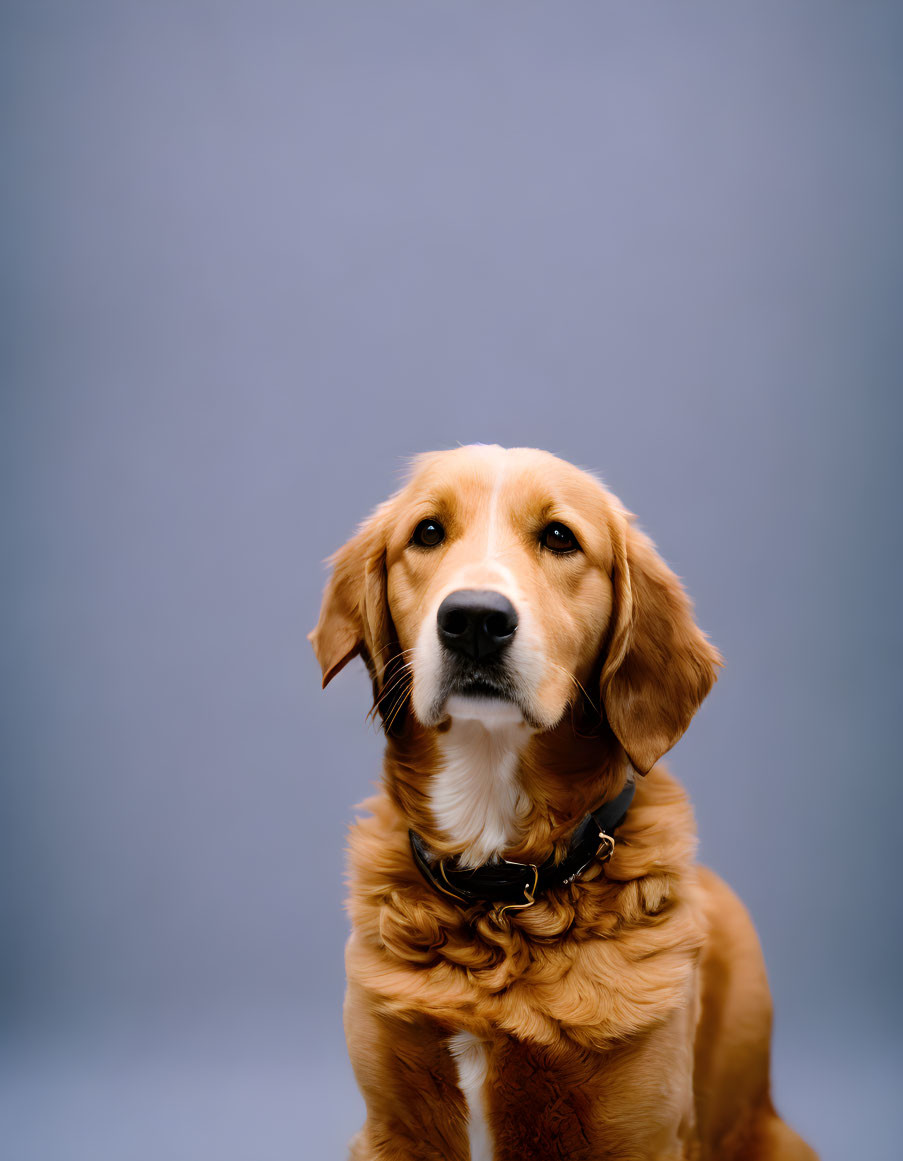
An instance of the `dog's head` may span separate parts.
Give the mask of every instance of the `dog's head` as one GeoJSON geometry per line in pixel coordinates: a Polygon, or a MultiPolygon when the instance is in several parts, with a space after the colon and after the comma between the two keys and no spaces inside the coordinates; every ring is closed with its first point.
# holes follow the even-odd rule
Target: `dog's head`
{"type": "Polygon", "coordinates": [[[354,656],[361,653],[373,678],[378,703],[402,713],[393,689],[410,693],[410,711],[422,728],[435,728],[451,717],[478,717],[485,721],[522,721],[535,730],[552,730],[579,698],[596,705],[636,769],[644,774],[680,738],[712,684],[720,658],[693,621],[691,606],[678,580],[616,499],[595,478],[546,452],[475,446],[419,456],[408,484],[373,513],[354,538],[335,554],[318,624],[310,636],[326,683],[354,656]]]}

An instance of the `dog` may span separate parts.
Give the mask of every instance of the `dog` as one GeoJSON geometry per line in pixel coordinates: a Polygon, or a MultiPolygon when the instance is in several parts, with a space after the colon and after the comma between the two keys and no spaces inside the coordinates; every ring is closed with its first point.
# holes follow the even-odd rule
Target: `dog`
{"type": "Polygon", "coordinates": [[[694,863],[695,831],[688,797],[658,760],[679,740],[715,680],[722,659],[694,622],[691,605],[680,583],[620,502],[592,476],[544,451],[476,445],[420,456],[405,487],[380,506],[334,557],[317,626],[310,635],[326,686],[355,655],[367,665],[387,741],[382,788],[350,830],[350,917],[344,1021],[350,1056],[368,1115],[351,1146],[351,1161],[585,1161],[602,1158],[713,1161],[812,1161],[816,1155],[774,1111],[769,1086],[770,997],[759,941],[745,908],[722,880],[694,863]]]}

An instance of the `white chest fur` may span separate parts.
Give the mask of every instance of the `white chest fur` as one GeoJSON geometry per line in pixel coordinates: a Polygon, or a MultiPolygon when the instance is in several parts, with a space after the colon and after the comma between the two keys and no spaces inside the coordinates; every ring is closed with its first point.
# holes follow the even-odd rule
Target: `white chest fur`
{"type": "Polygon", "coordinates": [[[485,1045],[469,1033],[461,1032],[453,1036],[449,1042],[449,1049],[457,1067],[459,1086],[465,1098],[468,1111],[468,1128],[471,1161],[492,1161],[493,1149],[484,1107],[484,1093],[488,1064],[485,1045]]]}
{"type": "Polygon", "coordinates": [[[493,716],[485,702],[484,711],[478,715],[479,704],[464,709],[470,716],[453,715],[451,727],[439,740],[441,763],[430,788],[431,807],[437,826],[456,843],[464,847],[459,863],[464,866],[476,867],[490,860],[512,845],[519,832],[526,804],[518,779],[519,755],[529,736],[529,730],[519,717],[505,712],[493,716]]]}

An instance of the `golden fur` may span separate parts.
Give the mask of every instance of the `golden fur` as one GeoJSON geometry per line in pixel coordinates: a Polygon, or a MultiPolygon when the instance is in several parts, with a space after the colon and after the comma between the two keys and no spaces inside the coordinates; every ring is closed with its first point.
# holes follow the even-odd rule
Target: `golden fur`
{"type": "Polygon", "coordinates": [[[383,788],[350,831],[352,935],[347,948],[346,1031],[351,1058],[367,1107],[367,1122],[352,1144],[352,1159],[463,1161],[470,1156],[468,1118],[483,1115],[495,1161],[622,1159],[813,1159],[814,1153],[774,1114],[769,1095],[770,999],[757,937],[742,904],[716,876],[694,864],[695,830],[687,796],[657,760],[679,739],[715,678],[718,655],[696,626],[679,582],[623,508],[594,478],[544,452],[475,447],[421,456],[406,487],[380,507],[336,556],[313,641],[326,684],[355,654],[368,665],[387,736],[383,788]],[[449,718],[424,685],[436,607],[447,591],[466,586],[516,591],[529,678],[517,765],[518,811],[505,858],[536,863],[563,849],[578,818],[619,791],[632,769],[643,775],[609,863],[591,865],[575,883],[541,896],[533,907],[500,915],[488,905],[463,908],[426,885],[412,861],[407,830],[413,826],[439,854],[462,856],[467,842],[438,826],[431,792],[440,771],[449,718]],[[487,1067],[479,1111],[468,1107],[450,1042],[462,1032],[474,1037],[487,1067]],[[581,552],[562,557],[537,547],[548,522],[561,521],[576,533],[581,552]],[[412,530],[424,519],[442,520],[447,538],[437,549],[411,548],[412,530]]]}

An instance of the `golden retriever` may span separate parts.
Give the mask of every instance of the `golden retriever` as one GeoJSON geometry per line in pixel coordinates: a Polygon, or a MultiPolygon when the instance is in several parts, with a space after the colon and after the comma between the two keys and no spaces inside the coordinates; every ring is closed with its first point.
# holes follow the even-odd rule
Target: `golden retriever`
{"type": "Polygon", "coordinates": [[[538,450],[479,445],[420,456],[407,484],[375,512],[336,555],[312,641],[326,685],[353,656],[364,658],[387,739],[382,789],[350,831],[351,886],[345,1022],[350,1056],[367,1109],[366,1122],[350,1146],[354,1161],[529,1161],[621,1159],[812,1159],[814,1152],[776,1115],[769,1094],[770,997],[759,942],[743,905],[715,875],[694,863],[695,830],[687,795],[658,761],[678,741],[715,679],[720,656],[698,628],[682,586],[618,500],[589,474],[538,450]]]}

